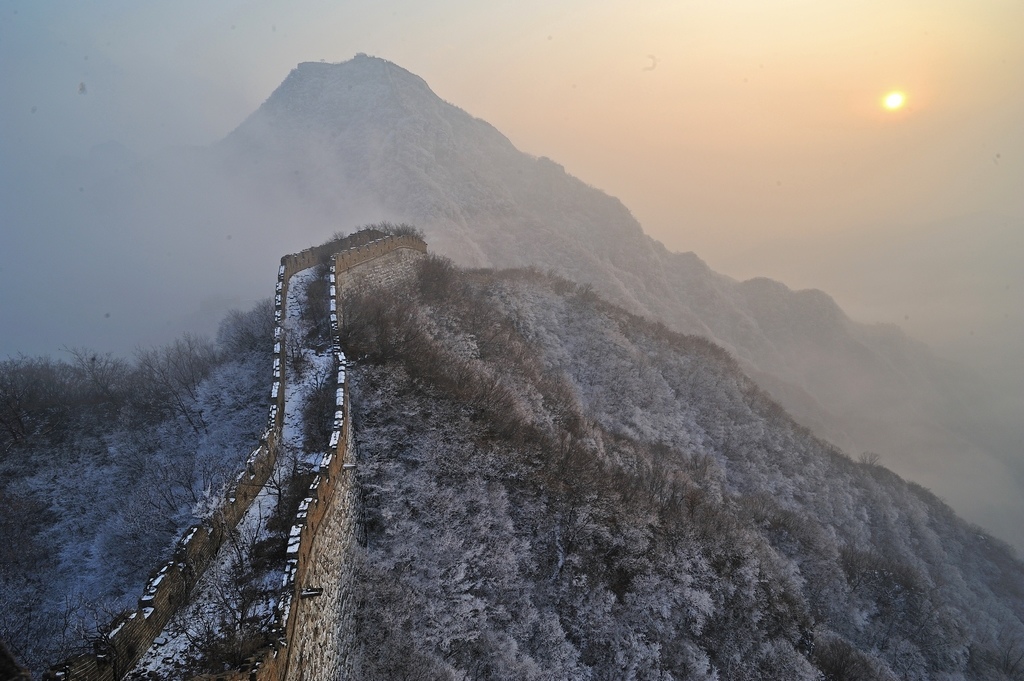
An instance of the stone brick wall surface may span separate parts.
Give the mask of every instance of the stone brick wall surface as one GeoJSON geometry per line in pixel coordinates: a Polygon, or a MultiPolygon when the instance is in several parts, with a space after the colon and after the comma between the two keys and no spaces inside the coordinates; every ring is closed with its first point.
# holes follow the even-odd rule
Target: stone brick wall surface
{"type": "MultiPolygon", "coordinates": [[[[302,582],[297,584],[299,596],[294,614],[295,629],[291,641],[291,650],[286,679],[290,681],[304,681],[308,679],[350,679],[355,661],[353,647],[352,561],[347,558],[354,542],[355,490],[351,482],[354,471],[343,466],[337,486],[312,545],[302,582]]],[[[350,459],[351,435],[345,444],[346,460],[350,459]]]]}
{"type": "Polygon", "coordinates": [[[343,297],[348,292],[368,287],[382,288],[394,286],[412,276],[415,271],[412,266],[415,261],[422,256],[422,252],[408,248],[399,248],[383,254],[352,268],[346,275],[339,280],[339,297],[343,297]]]}

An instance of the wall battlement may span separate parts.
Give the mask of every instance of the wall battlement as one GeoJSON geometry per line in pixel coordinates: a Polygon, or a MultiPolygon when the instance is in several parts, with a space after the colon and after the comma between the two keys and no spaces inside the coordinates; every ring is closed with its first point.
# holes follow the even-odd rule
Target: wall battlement
{"type": "Polygon", "coordinates": [[[49,681],[119,681],[135,666],[179,607],[185,604],[192,589],[268,479],[276,462],[285,411],[285,336],[282,325],[289,281],[295,273],[329,261],[331,269],[331,325],[337,362],[336,417],[328,449],[300,506],[289,536],[285,572],[270,644],[251,657],[240,670],[199,677],[207,681],[222,680],[282,681],[293,678],[349,678],[355,661],[345,642],[351,637],[353,610],[349,580],[351,568],[345,558],[353,542],[353,468],[345,354],[339,344],[338,300],[346,289],[369,282],[386,284],[409,274],[413,262],[427,252],[425,242],[411,235],[389,236],[374,230],[365,230],[343,239],[282,257],[275,294],[274,361],[267,428],[230,487],[219,509],[210,520],[188,529],[180,539],[171,560],[159,568],[146,585],[136,610],[123,612],[93,642],[94,650],[53,666],[44,677],[49,681]],[[319,626],[326,610],[331,626],[319,626]],[[322,607],[325,595],[332,607],[322,607]]]}

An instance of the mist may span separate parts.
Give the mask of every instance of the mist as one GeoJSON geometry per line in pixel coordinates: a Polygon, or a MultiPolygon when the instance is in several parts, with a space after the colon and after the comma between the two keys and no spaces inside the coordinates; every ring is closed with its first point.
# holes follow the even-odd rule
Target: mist
{"type": "Polygon", "coordinates": [[[329,217],[285,194],[272,196],[238,183],[217,168],[209,150],[180,148],[161,152],[146,160],[138,160],[123,148],[107,145],[97,148],[85,159],[65,158],[10,196],[4,202],[11,217],[9,261],[3,267],[2,284],[6,291],[0,310],[7,321],[2,351],[7,354],[46,354],[81,346],[117,354],[130,354],[136,347],[166,343],[185,331],[211,336],[228,309],[248,309],[256,300],[273,296],[272,276],[281,254],[321,240],[342,229],[364,223],[379,212],[333,211],[329,217]]]}
{"type": "MultiPolygon", "coordinates": [[[[93,238],[83,213],[88,190],[73,185],[74,168],[114,141],[135,159],[214,143],[240,124],[299,61],[342,61],[361,51],[387,57],[421,74],[441,96],[494,124],[524,151],[553,158],[573,174],[625,201],[649,233],[679,251],[693,250],[719,270],[736,277],[771,276],[796,287],[827,290],[860,320],[899,323],[925,341],[961,354],[1004,356],[1000,348],[1020,342],[1020,313],[978,314],[1005,292],[970,284],[989,268],[986,246],[1004,263],[1016,251],[1012,228],[996,233],[971,217],[1020,226],[1024,214],[1018,188],[1024,175],[1024,96],[1016,85],[1024,75],[1024,51],[1011,30],[1024,18],[1017,3],[840,3],[815,11],[796,1],[768,10],[753,2],[732,8],[655,6],[630,10],[571,2],[486,7],[445,1],[414,9],[398,3],[323,3],[308,0],[293,6],[269,1],[220,3],[215,11],[198,2],[148,5],[6,2],[0,12],[3,99],[0,103],[5,275],[38,262],[44,239],[93,238]],[[934,242],[937,230],[951,257],[962,255],[957,239],[981,245],[969,258],[946,257],[943,280],[965,285],[937,296],[921,290],[936,274],[928,256],[884,259],[905,244],[934,242]],[[880,112],[876,97],[893,86],[909,92],[908,110],[894,116],[880,112]],[[974,345],[955,331],[983,323],[994,328],[973,330],[990,345],[974,345]]],[[[221,220],[251,210],[251,196],[235,205],[225,196],[221,220]]],[[[28,337],[16,343],[5,336],[2,351],[33,351],[28,337]]],[[[219,246],[244,252],[239,241],[219,246]]],[[[107,336],[114,344],[125,328],[107,336]]]]}

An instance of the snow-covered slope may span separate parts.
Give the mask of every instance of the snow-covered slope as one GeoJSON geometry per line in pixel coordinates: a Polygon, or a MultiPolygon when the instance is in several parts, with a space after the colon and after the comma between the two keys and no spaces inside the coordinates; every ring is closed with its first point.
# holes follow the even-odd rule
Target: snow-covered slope
{"type": "Polygon", "coordinates": [[[797,425],[748,378],[724,351],[701,338],[680,335],[609,305],[584,288],[532,271],[466,273],[434,260],[424,267],[418,287],[389,293],[374,290],[344,301],[346,343],[358,360],[352,370],[366,549],[361,567],[363,678],[602,679],[945,679],[1016,679],[1024,634],[1024,568],[1006,547],[960,519],[935,496],[872,462],[855,462],[797,425]]]}
{"type": "Polygon", "coordinates": [[[187,336],[158,349],[140,350],[135,363],[77,350],[71,362],[21,357],[0,362],[1,424],[0,457],[0,637],[34,673],[91,646],[90,639],[120,611],[136,604],[148,575],[173,553],[175,543],[186,527],[213,514],[226,487],[243,464],[264,422],[273,311],[269,301],[247,313],[235,313],[225,323],[219,344],[187,336]],[[25,421],[23,433],[6,428],[14,415],[25,421]]]}

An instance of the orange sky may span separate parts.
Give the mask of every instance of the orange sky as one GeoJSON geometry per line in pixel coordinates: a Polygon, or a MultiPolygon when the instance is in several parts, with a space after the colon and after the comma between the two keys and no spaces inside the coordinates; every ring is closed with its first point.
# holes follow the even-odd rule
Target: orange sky
{"type": "MultiPolygon", "coordinates": [[[[466,42],[448,42],[427,60],[425,76],[440,94],[499,127],[525,150],[554,157],[576,175],[622,198],[651,233],[678,249],[693,249],[713,261],[733,250],[735,240],[760,240],[782,233],[841,229],[874,224],[908,224],[978,210],[1024,215],[1024,43],[1016,34],[1024,24],[1024,3],[996,2],[881,3],[747,2],[725,3],[601,3],[595,8],[577,9],[513,31],[513,38],[487,53],[481,43],[473,68],[448,68],[447,61],[465,56],[466,42]],[[894,88],[907,93],[907,105],[896,113],[881,108],[880,97],[894,88]]],[[[496,38],[486,31],[477,38],[483,44],[496,38]]]]}

